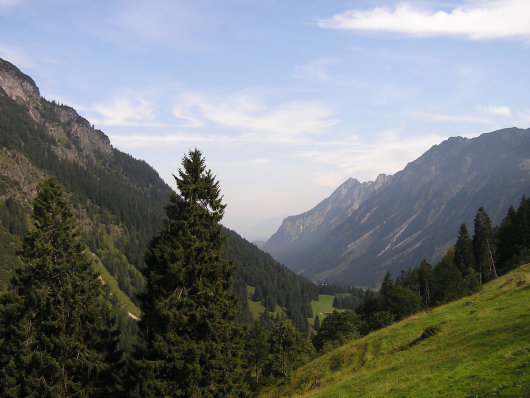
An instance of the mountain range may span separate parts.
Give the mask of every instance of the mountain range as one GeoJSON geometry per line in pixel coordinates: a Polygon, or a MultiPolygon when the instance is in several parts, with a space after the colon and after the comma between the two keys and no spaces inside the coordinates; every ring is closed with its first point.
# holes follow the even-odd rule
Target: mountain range
{"type": "Polygon", "coordinates": [[[450,138],[435,146],[393,176],[381,175],[374,181],[362,183],[354,179],[348,180],[314,208],[302,214],[286,218],[278,230],[262,248],[292,270],[314,281],[374,287],[381,282],[386,272],[390,271],[395,276],[402,270],[417,267],[424,258],[434,265],[455,242],[459,227],[464,222],[471,228],[476,211],[483,205],[494,223],[500,222],[510,205],[517,206],[523,196],[530,194],[530,129],[509,128],[484,134],[472,139],[457,137],[450,138]]]}

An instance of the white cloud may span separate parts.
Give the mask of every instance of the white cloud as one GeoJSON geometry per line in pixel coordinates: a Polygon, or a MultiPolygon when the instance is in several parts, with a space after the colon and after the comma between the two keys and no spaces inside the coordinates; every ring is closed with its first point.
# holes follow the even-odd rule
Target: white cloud
{"type": "Polygon", "coordinates": [[[199,128],[204,127],[204,123],[189,110],[188,109],[175,107],[172,112],[175,117],[181,120],[186,121],[179,127],[195,128],[199,128]]]}
{"type": "Polygon", "coordinates": [[[397,131],[390,130],[374,133],[375,139],[362,139],[357,136],[348,137],[306,150],[297,152],[292,156],[302,158],[314,163],[330,167],[331,171],[321,171],[312,181],[318,185],[328,184],[332,187],[335,180],[341,182],[352,176],[360,180],[373,179],[380,173],[392,174],[404,168],[407,163],[417,158],[432,146],[441,142],[445,137],[437,135],[424,135],[416,137],[404,137],[397,131]]]}
{"type": "Polygon", "coordinates": [[[209,96],[198,93],[189,93],[181,96],[179,101],[173,110],[174,116],[188,121],[193,120],[197,126],[202,125],[208,122],[242,132],[240,139],[250,141],[287,142],[299,139],[308,134],[320,133],[340,122],[334,117],[334,111],[325,104],[313,101],[298,101],[286,102],[271,106],[265,104],[258,100],[255,96],[244,93],[223,97],[209,96]]]}
{"type": "Polygon", "coordinates": [[[484,124],[494,128],[498,127],[496,123],[490,119],[475,116],[466,114],[440,114],[428,112],[418,111],[412,111],[408,113],[411,120],[431,121],[435,121],[455,123],[473,123],[484,124]]]}
{"type": "Polygon", "coordinates": [[[153,104],[149,101],[143,98],[131,98],[123,96],[121,97],[115,97],[111,102],[96,104],[89,107],[80,107],[80,109],[89,113],[88,117],[91,122],[97,125],[104,126],[139,126],[162,127],[166,125],[152,121],[156,118],[153,104]],[[90,114],[94,115],[92,118],[90,114]]]}
{"type": "Polygon", "coordinates": [[[512,113],[509,107],[505,106],[491,106],[493,105],[485,106],[477,105],[477,110],[482,111],[498,116],[512,117],[512,113]]]}
{"type": "Polygon", "coordinates": [[[348,30],[381,31],[394,32],[424,36],[444,35],[463,36],[474,40],[483,39],[508,38],[521,38],[530,39],[530,0],[498,0],[496,1],[472,1],[462,6],[453,9],[449,12],[443,11],[425,11],[407,3],[398,4],[394,10],[380,7],[368,10],[349,10],[341,14],[336,15],[329,19],[318,20],[318,27],[348,30]]]}
{"type": "Polygon", "coordinates": [[[110,134],[109,137],[113,145],[122,149],[155,147],[156,148],[166,148],[169,146],[182,144],[184,143],[193,145],[200,143],[219,143],[234,142],[238,139],[224,136],[207,136],[199,134],[175,133],[176,134],[158,135],[150,135],[140,134],[130,135],[110,134]]]}

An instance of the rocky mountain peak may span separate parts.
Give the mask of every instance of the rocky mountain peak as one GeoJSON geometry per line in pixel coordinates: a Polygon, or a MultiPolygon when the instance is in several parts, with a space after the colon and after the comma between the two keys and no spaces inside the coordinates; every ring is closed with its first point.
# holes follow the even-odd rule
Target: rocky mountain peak
{"type": "Polygon", "coordinates": [[[309,211],[299,215],[289,217],[285,219],[277,232],[264,244],[264,249],[276,254],[284,249],[291,251],[293,244],[296,248],[293,255],[297,256],[316,241],[346,220],[361,204],[389,181],[391,177],[381,174],[376,180],[362,183],[351,177],[343,183],[327,198],[322,201],[314,208],[309,211]]]}
{"type": "Polygon", "coordinates": [[[38,88],[32,78],[23,73],[11,63],[0,58],[0,85],[8,96],[20,104],[30,105],[40,101],[40,93],[38,88]]]}
{"type": "Polygon", "coordinates": [[[109,138],[102,132],[93,128],[88,121],[79,115],[73,108],[51,102],[41,97],[39,89],[31,77],[27,76],[15,66],[7,61],[0,59],[0,88],[13,100],[27,109],[29,114],[34,121],[43,125],[45,131],[58,142],[52,149],[60,158],[83,163],[88,159],[92,161],[97,161],[99,157],[112,156],[112,148],[109,138]]]}

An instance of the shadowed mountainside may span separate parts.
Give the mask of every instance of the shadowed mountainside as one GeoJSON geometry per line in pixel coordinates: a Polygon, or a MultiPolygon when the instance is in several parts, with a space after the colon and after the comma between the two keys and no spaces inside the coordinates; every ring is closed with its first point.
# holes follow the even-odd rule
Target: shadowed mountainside
{"type": "Polygon", "coordinates": [[[279,229],[264,246],[265,250],[294,271],[312,280],[324,282],[374,286],[381,281],[388,270],[397,275],[400,270],[418,266],[423,259],[436,263],[453,243],[460,224],[466,222],[469,227],[478,208],[484,206],[494,223],[499,222],[506,208],[519,202],[522,196],[530,194],[530,130],[509,128],[482,135],[472,139],[454,137],[436,145],[419,158],[391,177],[381,175],[377,181],[364,184],[369,189],[362,191],[363,184],[350,179],[313,209],[301,215],[287,218],[279,229]]]}

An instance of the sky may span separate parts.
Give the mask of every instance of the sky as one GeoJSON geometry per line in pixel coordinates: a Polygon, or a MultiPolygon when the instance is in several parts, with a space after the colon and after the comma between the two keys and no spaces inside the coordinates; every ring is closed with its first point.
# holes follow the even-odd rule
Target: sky
{"type": "Polygon", "coordinates": [[[276,230],[284,216],[304,213],[330,195],[343,182],[352,176],[361,182],[374,180],[379,174],[395,174],[434,145],[452,136],[473,137],[505,127],[530,128],[530,0],[450,0],[446,1],[326,0],[0,0],[0,57],[11,62],[34,79],[44,97],[75,108],[88,121],[108,135],[113,146],[151,164],[172,188],[183,157],[192,148],[200,148],[208,167],[218,178],[227,208],[222,223],[250,240],[266,238],[276,230]]]}

